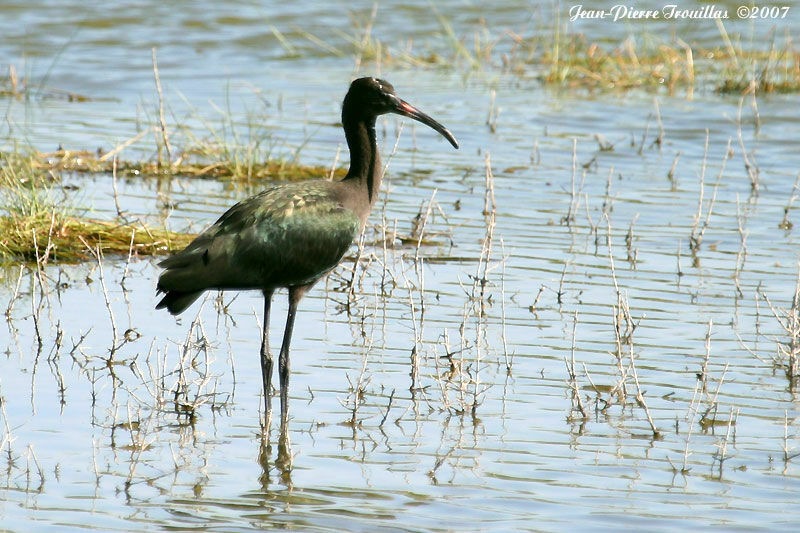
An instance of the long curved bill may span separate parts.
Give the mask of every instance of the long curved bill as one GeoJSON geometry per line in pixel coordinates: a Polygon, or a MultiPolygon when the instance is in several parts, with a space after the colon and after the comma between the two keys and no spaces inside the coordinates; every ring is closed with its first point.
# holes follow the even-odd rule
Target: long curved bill
{"type": "Polygon", "coordinates": [[[401,115],[414,119],[430,127],[439,133],[449,141],[454,148],[459,149],[458,143],[450,131],[441,124],[426,114],[422,112],[407,102],[399,98],[395,97],[395,103],[394,112],[401,115]]]}

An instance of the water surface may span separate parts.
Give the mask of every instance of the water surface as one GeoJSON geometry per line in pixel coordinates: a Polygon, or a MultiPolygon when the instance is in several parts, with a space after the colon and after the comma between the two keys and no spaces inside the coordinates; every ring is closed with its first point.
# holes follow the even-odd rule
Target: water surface
{"type": "MultiPolygon", "coordinates": [[[[798,277],[796,230],[779,228],[785,212],[796,223],[792,192],[799,166],[797,95],[758,96],[758,130],[749,96],[742,103],[741,144],[760,170],[758,194],[752,191],[738,135],[739,98],[698,89],[692,99],[658,93],[591,93],[544,88],[534,79],[503,74],[491,65],[473,72],[363,64],[360,73],[381,73],[407,99],[449,126],[462,145],[456,152],[429,130],[405,123],[349,297],[353,260],[348,260],[304,299],[292,346],[291,468],[279,458],[276,428],[267,443],[260,437],[259,333],[262,303],[257,293],[213,295],[177,319],[155,309],[156,259],[115,257],[75,265],[9,266],[3,271],[0,299],[8,310],[2,341],[2,529],[13,531],[72,529],[238,531],[271,527],[304,530],[554,530],[639,528],[653,530],[716,526],[731,529],[795,530],[798,493],[797,391],[774,361],[790,339],[783,327],[798,277]],[[643,403],[638,402],[630,361],[631,345],[621,342],[627,400],[607,405],[619,376],[615,330],[617,286],[635,324],[632,347],[643,403]],[[732,147],[699,250],[693,256],[689,244],[697,214],[706,138],[708,143],[699,226],[703,226],[729,139],[732,147]],[[432,198],[424,245],[380,246],[384,232],[406,235],[432,198]],[[487,264],[484,250],[490,218],[486,213],[486,153],[490,154],[496,217],[487,264]],[[485,125],[493,88],[499,113],[495,132],[485,125]],[[657,145],[656,101],[663,126],[663,141],[657,145]],[[564,364],[575,356],[575,388],[564,364]],[[573,402],[577,387],[586,413],[584,419],[573,402]],[[353,424],[354,389],[363,391],[353,424]],[[642,405],[647,406],[659,435],[654,435],[642,405]],[[598,134],[614,149],[599,151],[598,134]]],[[[354,21],[369,21],[372,3],[318,4],[302,8],[273,4],[126,3],[105,11],[78,3],[29,3],[2,7],[0,60],[47,86],[89,97],[77,102],[45,92],[27,99],[5,98],[5,138],[43,150],[112,148],[151,123],[157,106],[150,52],[156,46],[170,124],[183,124],[206,136],[204,122],[256,120],[272,138],[273,153],[329,166],[343,141],[337,115],[356,61],[309,40],[308,33],[343,51],[354,21]],[[271,24],[292,43],[292,54],[275,37],[271,24]]],[[[177,177],[173,179],[120,178],[118,200],[131,217],[198,232],[234,202],[263,187],[177,177]]],[[[379,7],[372,32],[382,40],[446,53],[449,46],[427,2],[379,7]]],[[[493,32],[547,24],[554,10],[509,1],[493,8],[450,1],[436,7],[460,35],[469,37],[482,18],[493,32]]],[[[676,24],[606,24],[594,21],[572,29],[611,43],[643,30],[720,46],[719,31],[711,21],[676,24]]],[[[91,216],[112,219],[116,212],[110,176],[64,175],[73,201],[91,216]]],[[[731,23],[728,27],[763,47],[772,24],[731,23]]],[[[392,151],[400,121],[390,117],[377,124],[384,156],[392,151]]],[[[276,295],[270,335],[277,349],[286,310],[285,295],[276,295]]],[[[155,144],[147,139],[130,148],[130,157],[155,157],[155,144]]]]}

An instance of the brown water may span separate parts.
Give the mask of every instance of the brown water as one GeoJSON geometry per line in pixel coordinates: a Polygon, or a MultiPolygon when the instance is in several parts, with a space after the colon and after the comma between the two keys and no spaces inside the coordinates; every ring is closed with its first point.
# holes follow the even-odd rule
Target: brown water
{"type": "MultiPolygon", "coordinates": [[[[742,144],[760,169],[758,194],[752,193],[737,133],[739,97],[698,90],[693,100],[637,92],[592,94],[544,89],[534,80],[503,75],[491,65],[477,71],[383,67],[379,70],[403,96],[447,125],[463,145],[457,153],[430,131],[406,123],[390,167],[385,201],[375,210],[349,307],[347,289],[353,262],[348,261],[304,299],[292,346],[291,467],[279,454],[275,429],[267,447],[260,437],[259,294],[224,294],[225,313],[212,296],[177,320],[155,309],[156,260],[106,257],[103,261],[32,269],[9,264],[0,283],[0,306],[10,309],[1,332],[0,529],[14,531],[74,529],[243,531],[251,529],[449,531],[476,530],[670,529],[716,526],[728,529],[795,530],[800,481],[797,392],[772,361],[789,338],[779,322],[791,307],[798,274],[797,230],[779,229],[799,169],[797,95],[758,97],[759,130],[748,97],[742,105],[742,144]],[[655,438],[633,381],[628,345],[622,342],[627,401],[606,405],[619,378],[614,322],[617,282],[637,326],[632,336],[636,375],[659,436],[655,438]],[[693,259],[689,244],[698,204],[706,130],[709,144],[703,196],[702,227],[729,138],[732,146],[699,251],[693,259]],[[385,227],[407,236],[423,201],[436,203],[425,227],[427,245],[375,246],[385,227]],[[480,258],[487,231],[485,153],[491,153],[496,219],[488,264],[480,258]],[[566,363],[573,355],[586,419],[576,411],[566,363]],[[495,133],[485,124],[493,88],[499,112],[495,133]],[[486,276],[483,306],[471,299],[475,279],[486,276]],[[174,410],[174,399],[194,404],[194,418],[174,410]],[[656,102],[663,122],[663,144],[657,146],[656,102]],[[613,151],[599,151],[595,133],[614,144],[613,151]],[[354,388],[363,390],[353,426],[354,388]],[[412,396],[412,352],[419,367],[412,396]],[[707,354],[705,391],[699,378],[707,354]],[[673,182],[666,176],[679,152],[673,182]],[[573,179],[573,142],[579,166],[573,179]]],[[[110,147],[131,137],[155,114],[150,47],[156,46],[170,123],[186,124],[204,136],[203,120],[220,124],[222,112],[241,124],[255,117],[270,137],[274,155],[295,154],[305,163],[331,164],[344,136],[335,122],[355,62],[305,38],[304,30],[345,51],[347,41],[336,32],[369,18],[371,3],[302,6],[207,3],[128,3],[101,10],[78,3],[28,2],[0,7],[0,68],[11,64],[47,86],[89,97],[73,102],[46,91],[27,99],[5,98],[4,137],[42,149],[110,147]],[[276,26],[295,48],[290,54],[268,26],[276,26]]],[[[260,188],[184,178],[159,181],[133,178],[118,182],[119,201],[130,216],[200,230],[228,206],[260,188]]],[[[415,49],[450,50],[428,3],[379,7],[372,33],[389,44],[414,40],[415,49]]],[[[550,21],[553,12],[508,1],[493,8],[454,2],[436,6],[460,35],[469,35],[482,18],[496,32],[550,21]]],[[[610,42],[642,29],[720,45],[714,22],[611,24],[594,21],[574,28],[610,42]]],[[[72,200],[97,218],[115,216],[110,176],[66,175],[72,200]]],[[[729,23],[727,29],[763,42],[772,24],[729,23]]],[[[391,117],[378,123],[386,156],[394,144],[399,121],[391,117]]],[[[271,337],[276,348],[287,306],[281,293],[275,300],[271,337]]],[[[152,139],[131,147],[130,157],[152,157],[152,139]]],[[[791,18],[776,27],[796,29],[800,6],[792,5],[791,18]]]]}

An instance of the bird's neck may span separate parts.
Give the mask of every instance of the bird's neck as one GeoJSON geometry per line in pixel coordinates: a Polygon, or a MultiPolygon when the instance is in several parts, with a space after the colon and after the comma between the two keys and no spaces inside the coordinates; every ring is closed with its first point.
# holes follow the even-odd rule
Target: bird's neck
{"type": "Polygon", "coordinates": [[[370,205],[374,204],[380,187],[381,177],[381,163],[376,141],[375,122],[375,117],[360,119],[343,119],[343,124],[350,153],[350,167],[345,180],[355,180],[362,189],[366,191],[370,205]]]}

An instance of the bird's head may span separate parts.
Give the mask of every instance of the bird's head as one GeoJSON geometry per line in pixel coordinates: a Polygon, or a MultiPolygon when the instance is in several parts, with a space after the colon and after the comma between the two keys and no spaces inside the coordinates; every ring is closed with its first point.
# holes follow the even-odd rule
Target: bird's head
{"type": "Polygon", "coordinates": [[[345,98],[343,108],[343,121],[346,114],[351,114],[355,118],[375,117],[387,113],[394,113],[411,118],[425,124],[438,132],[443,136],[457,149],[458,143],[452,134],[441,124],[429,116],[398,97],[395,92],[394,87],[387,81],[372,77],[363,77],[353,81],[345,98]]]}

